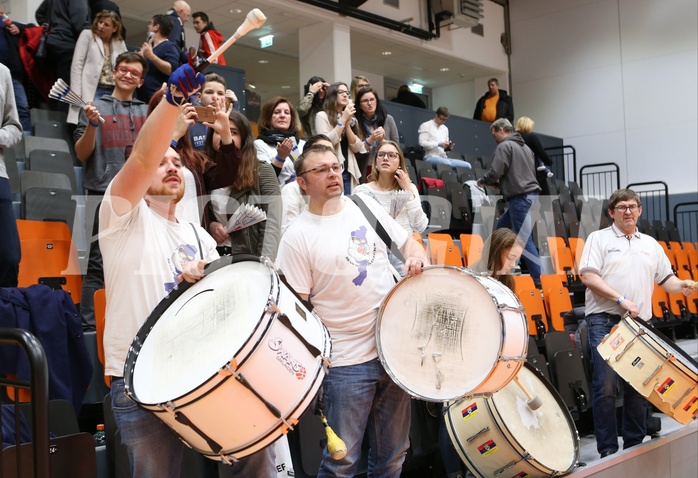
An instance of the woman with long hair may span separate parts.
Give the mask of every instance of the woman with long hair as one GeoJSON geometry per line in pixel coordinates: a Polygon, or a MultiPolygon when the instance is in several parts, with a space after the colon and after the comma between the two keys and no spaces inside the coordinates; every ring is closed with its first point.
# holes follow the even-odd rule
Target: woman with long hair
{"type": "Polygon", "coordinates": [[[303,130],[303,138],[306,139],[317,134],[315,127],[315,119],[318,112],[322,111],[323,104],[328,86],[324,79],[318,76],[313,76],[308,81],[304,87],[304,96],[301,100],[297,109],[303,130]]]}
{"type": "Polygon", "coordinates": [[[417,188],[411,181],[407,172],[404,154],[398,144],[393,141],[385,141],[378,146],[372,168],[372,172],[367,183],[355,187],[354,193],[365,193],[377,200],[390,215],[397,191],[405,191],[409,193],[410,197],[395,217],[396,221],[408,232],[424,232],[428,223],[428,219],[421,206],[421,200],[417,188]]]}
{"type": "Polygon", "coordinates": [[[519,237],[511,230],[507,228],[501,228],[494,231],[484,244],[482,258],[470,267],[473,271],[487,273],[513,291],[514,289],[514,281],[511,272],[519,261],[525,245],[519,237]]]}
{"type": "Polygon", "coordinates": [[[211,190],[211,209],[215,219],[209,226],[209,232],[219,244],[219,250],[224,254],[239,254],[244,253],[275,258],[279,243],[282,212],[279,182],[272,166],[268,163],[257,158],[251,127],[246,117],[234,110],[228,110],[228,127],[222,126],[221,132],[210,128],[206,139],[205,152],[210,157],[223,153],[219,161],[238,161],[237,173],[233,180],[224,186],[211,190]],[[226,227],[229,220],[239,207],[246,204],[255,205],[266,212],[267,219],[235,231],[229,231],[226,227]],[[226,154],[223,147],[228,140],[232,141],[238,154],[226,154]]]}
{"type": "Polygon", "coordinates": [[[278,95],[266,102],[262,107],[258,123],[259,127],[258,137],[254,142],[258,159],[268,162],[273,166],[281,186],[294,181],[296,176],[293,161],[303,152],[304,141],[299,138],[300,122],[295,108],[288,100],[278,95]]]}
{"type": "MultiPolygon", "coordinates": [[[[77,40],[72,61],[70,80],[71,89],[86,102],[93,100],[112,93],[115,85],[113,75],[116,58],[122,53],[128,51],[121,35],[121,20],[118,14],[109,10],[103,10],[95,16],[91,29],[83,30],[77,40]]],[[[70,105],[67,122],[73,124],[77,124],[81,107],[70,105]]]]}
{"type": "MultiPolygon", "coordinates": [[[[356,117],[364,138],[366,148],[369,149],[368,164],[373,160],[377,147],[382,141],[387,140],[399,143],[399,133],[394,119],[381,104],[380,100],[376,91],[369,86],[360,89],[356,97],[356,103],[358,106],[356,113],[356,117]]],[[[365,174],[364,170],[361,174],[365,174]]]]}
{"type": "Polygon", "coordinates": [[[361,177],[361,168],[357,160],[356,153],[366,153],[361,132],[355,117],[356,109],[351,100],[349,89],[345,83],[339,82],[331,85],[328,89],[323,106],[323,110],[316,115],[316,134],[323,134],[327,136],[334,146],[339,160],[344,166],[343,176],[344,188],[344,194],[349,195],[358,184],[361,177]]]}

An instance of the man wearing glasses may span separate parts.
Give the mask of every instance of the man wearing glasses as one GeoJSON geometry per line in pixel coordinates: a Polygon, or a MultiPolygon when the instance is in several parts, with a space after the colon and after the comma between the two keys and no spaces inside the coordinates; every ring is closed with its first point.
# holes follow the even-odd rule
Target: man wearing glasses
{"type": "MultiPolygon", "coordinates": [[[[617,452],[619,448],[616,417],[616,399],[617,375],[598,353],[597,346],[627,312],[631,317],[648,321],[652,316],[651,298],[656,283],[670,293],[682,292],[687,296],[695,292],[695,284],[690,280],[681,280],[674,275],[669,260],[661,247],[655,239],[638,231],[637,223],[642,212],[641,198],[631,189],[618,189],[609,198],[608,212],[614,223],[605,229],[593,232],[587,238],[580,263],[582,281],[586,287],[585,312],[588,329],[588,338],[593,367],[592,382],[592,396],[594,427],[598,451],[602,458],[617,452]]],[[[647,400],[624,380],[622,437],[624,449],[642,443],[646,433],[647,400]]]]}
{"type": "Polygon", "coordinates": [[[472,168],[471,164],[463,160],[449,158],[446,152],[452,150],[455,145],[449,138],[449,131],[445,124],[449,116],[449,111],[445,106],[441,106],[437,109],[433,119],[421,124],[418,131],[419,135],[419,145],[423,147],[425,151],[424,159],[435,169],[437,164],[445,164],[449,165],[453,168],[459,167],[472,168]]]}
{"type": "MultiPolygon", "coordinates": [[[[106,95],[83,107],[74,135],[76,156],[83,164],[83,185],[87,196],[103,196],[109,183],[125,163],[125,149],[127,145],[133,144],[147,116],[147,105],[134,97],[134,92],[143,82],[143,77],[147,70],[146,60],[136,52],[125,52],[117,57],[114,73],[115,87],[111,95],[106,95]],[[102,124],[99,120],[100,116],[105,119],[102,124]]],[[[85,326],[94,327],[93,296],[95,290],[103,287],[103,280],[101,256],[96,239],[91,245],[87,273],[83,282],[81,305],[81,315],[85,326]]],[[[89,214],[93,214],[96,203],[90,202],[89,214]]],[[[96,235],[98,223],[95,219],[94,231],[96,235]]]]}
{"type": "MultiPolygon", "coordinates": [[[[367,429],[372,452],[369,457],[369,468],[374,476],[399,478],[409,441],[410,398],[387,374],[378,358],[375,335],[377,313],[381,302],[395,284],[389,266],[388,249],[357,205],[343,195],[342,167],[333,149],[317,146],[305,150],[296,162],[297,182],[309,199],[308,207],[291,224],[282,238],[276,263],[285,274],[287,281],[304,300],[310,300],[332,336],[331,368],[324,382],[326,415],[330,424],[347,445],[348,455],[340,460],[335,460],[324,450],[318,476],[354,476],[357,470],[362,440],[367,429]]],[[[420,273],[427,260],[424,248],[386,213],[379,203],[364,195],[365,203],[406,257],[405,270],[408,276],[420,273]]]]}

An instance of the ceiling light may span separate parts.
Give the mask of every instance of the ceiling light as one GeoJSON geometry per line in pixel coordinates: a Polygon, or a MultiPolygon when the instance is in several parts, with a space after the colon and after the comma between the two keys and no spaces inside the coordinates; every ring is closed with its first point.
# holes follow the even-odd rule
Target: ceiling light
{"type": "Polygon", "coordinates": [[[288,85],[282,85],[281,88],[284,89],[289,89],[292,87],[288,85]]]}
{"type": "Polygon", "coordinates": [[[232,10],[231,8],[230,13],[234,14],[238,14],[242,13],[242,10],[237,8],[233,9],[232,10]]]}
{"type": "Polygon", "coordinates": [[[442,72],[446,72],[449,71],[449,68],[447,67],[442,67],[444,68],[440,68],[441,73],[442,72]]]}
{"type": "Polygon", "coordinates": [[[248,88],[252,89],[256,89],[256,86],[253,84],[249,83],[248,86],[248,88]]]}
{"type": "Polygon", "coordinates": [[[270,62],[267,60],[258,60],[258,63],[262,64],[266,64],[270,62]]]}
{"type": "Polygon", "coordinates": [[[384,56],[388,56],[392,54],[392,52],[390,51],[383,51],[381,54],[384,56]]]}
{"type": "Polygon", "coordinates": [[[423,93],[423,85],[415,82],[409,85],[410,92],[421,94],[423,93]]]}

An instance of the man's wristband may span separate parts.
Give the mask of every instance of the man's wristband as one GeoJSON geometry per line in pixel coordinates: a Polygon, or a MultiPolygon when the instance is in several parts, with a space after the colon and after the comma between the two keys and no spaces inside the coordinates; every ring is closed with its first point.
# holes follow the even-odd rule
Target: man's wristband
{"type": "Polygon", "coordinates": [[[88,124],[92,127],[96,128],[100,126],[100,123],[99,122],[95,123],[93,123],[90,121],[88,121],[88,124]]]}
{"type": "Polygon", "coordinates": [[[279,162],[283,163],[286,161],[280,157],[279,157],[278,153],[275,157],[275,159],[279,162]]]}
{"type": "Polygon", "coordinates": [[[616,305],[620,305],[623,301],[627,299],[627,297],[623,295],[618,298],[616,302],[618,304],[616,305]]]}

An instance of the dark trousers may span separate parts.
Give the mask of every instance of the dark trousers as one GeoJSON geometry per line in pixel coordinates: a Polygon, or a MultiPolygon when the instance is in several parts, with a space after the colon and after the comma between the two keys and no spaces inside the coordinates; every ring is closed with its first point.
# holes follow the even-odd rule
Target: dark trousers
{"type": "Polygon", "coordinates": [[[19,264],[21,256],[20,242],[16,222],[16,218],[13,210],[9,179],[5,178],[0,178],[0,287],[17,287],[18,281],[19,264]]]}
{"type": "MultiPolygon", "coordinates": [[[[80,310],[84,330],[95,330],[94,297],[95,291],[104,287],[104,276],[102,256],[97,238],[99,231],[99,214],[100,204],[95,208],[94,221],[92,231],[92,238],[90,242],[87,270],[83,280],[80,310]]],[[[89,191],[88,196],[99,196],[100,193],[89,191]]]]}

